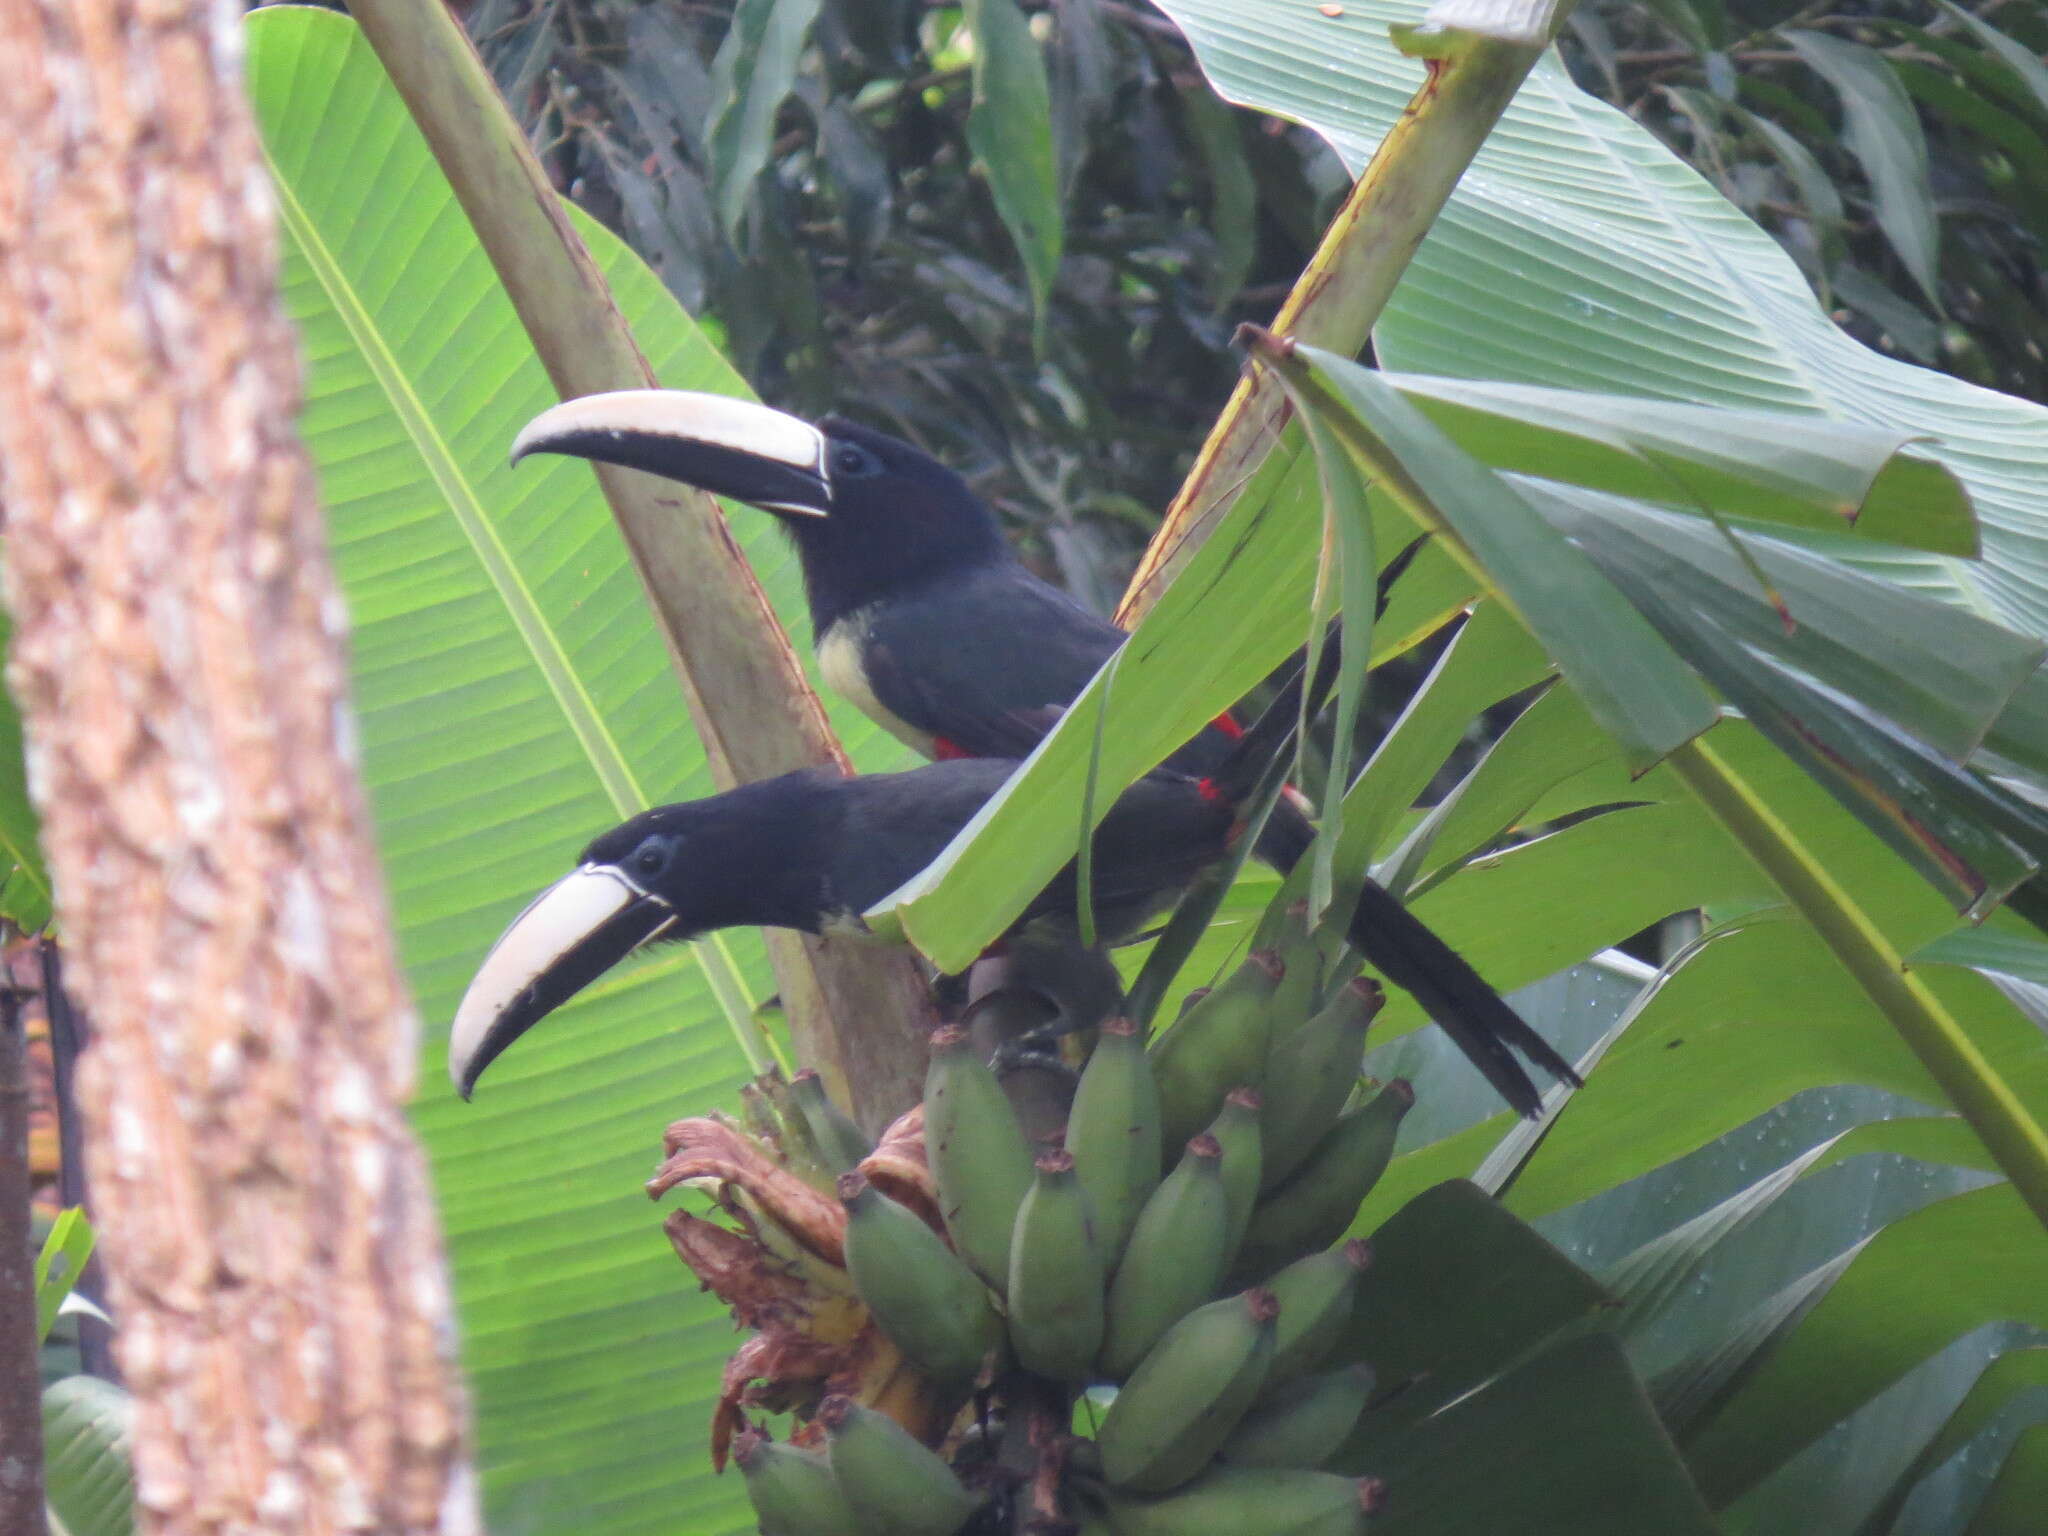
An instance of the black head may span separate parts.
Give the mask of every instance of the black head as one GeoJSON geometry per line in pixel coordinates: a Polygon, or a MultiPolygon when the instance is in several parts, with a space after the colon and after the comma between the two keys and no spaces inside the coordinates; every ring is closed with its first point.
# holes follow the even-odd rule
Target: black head
{"type": "Polygon", "coordinates": [[[458,1009],[451,1033],[448,1069],[466,1098],[485,1067],[526,1031],[641,947],[744,924],[816,929],[823,915],[826,886],[820,861],[828,856],[829,840],[820,834],[837,778],[798,772],[697,801],[650,809],[592,841],[572,872],[541,893],[505,930],[479,968],[458,1009]]]}
{"type": "Polygon", "coordinates": [[[818,424],[824,438],[829,499],[827,515],[821,518],[784,518],[802,560],[815,628],[821,632],[839,617],[874,602],[950,578],[990,562],[1013,559],[993,512],[957,473],[924,451],[887,434],[835,416],[818,424]]]}

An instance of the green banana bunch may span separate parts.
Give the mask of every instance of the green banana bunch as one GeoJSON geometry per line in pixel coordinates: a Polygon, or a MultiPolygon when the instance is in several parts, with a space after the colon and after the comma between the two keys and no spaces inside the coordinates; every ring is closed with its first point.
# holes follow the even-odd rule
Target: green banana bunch
{"type": "Polygon", "coordinates": [[[824,1457],[774,1442],[758,1430],[747,1429],[735,1439],[733,1454],[740,1469],[763,1536],[864,1536],[863,1526],[843,1496],[824,1457]]]}
{"type": "Polygon", "coordinates": [[[841,1175],[836,1188],[847,1215],[844,1243],[846,1267],[861,1298],[883,1330],[909,1358],[945,1387],[962,1390],[973,1383],[990,1353],[1001,1345],[1004,1329],[983,1283],[920,1217],[872,1187],[865,1176],[857,1171],[841,1175]]]}
{"type": "Polygon", "coordinates": [[[849,1171],[872,1151],[872,1144],[847,1115],[831,1102],[818,1073],[811,1068],[797,1072],[790,1082],[790,1095],[800,1112],[824,1167],[835,1175],[849,1171]]]}
{"type": "Polygon", "coordinates": [[[1383,1485],[1375,1478],[1352,1479],[1318,1471],[1220,1467],[1164,1497],[1138,1499],[1107,1491],[1081,1522],[1081,1536],[1260,1536],[1362,1536],[1384,1499],[1383,1485]]]}
{"type": "Polygon", "coordinates": [[[1245,1416],[1217,1450],[1218,1460],[1237,1465],[1275,1468],[1320,1466],[1339,1449],[1356,1425],[1372,1392],[1375,1377],[1370,1367],[1361,1363],[1302,1379],[1270,1393],[1245,1416]]]}
{"type": "Polygon", "coordinates": [[[1033,1181],[1031,1154],[1013,1108],[993,1073],[974,1049],[965,1030],[949,1026],[933,1033],[925,1092],[925,1146],[946,1227],[958,1252],[987,1283],[999,1291],[1008,1283],[1011,1244],[1018,1209],[1033,1181]]]}
{"type": "Polygon", "coordinates": [[[828,1435],[828,1462],[837,1487],[860,1522],[862,1536],[952,1536],[974,1514],[978,1501],[960,1483],[946,1462],[885,1414],[869,1409],[847,1396],[831,1396],[820,1405],[816,1416],[828,1435]]]}
{"type": "Polygon", "coordinates": [[[1211,1122],[1231,1088],[1262,1085],[1271,1027],[1269,1005],[1285,974],[1281,959],[1272,951],[1254,950],[1229,978],[1190,1006],[1150,1049],[1162,1103],[1164,1147],[1179,1146],[1211,1122]]]}
{"type": "Polygon", "coordinates": [[[1372,1261],[1370,1245],[1362,1239],[1353,1239],[1339,1247],[1310,1253],[1272,1275],[1266,1282],[1282,1307],[1276,1329],[1275,1354],[1268,1376],[1269,1391],[1322,1365],[1350,1322],[1359,1280],[1372,1261]]]}
{"type": "Polygon", "coordinates": [[[1278,1304],[1269,1290],[1255,1288],[1194,1310],[1171,1327],[1146,1356],[1109,1408],[1098,1435],[1104,1475],[1112,1487],[1131,1492],[1161,1494],[1200,1473],[1258,1395],[1270,1365],[1278,1304]]]}
{"type": "Polygon", "coordinates": [[[1414,1104],[1413,1090],[1405,1080],[1395,1079],[1364,1105],[1344,1113],[1315,1146],[1290,1179],[1256,1208],[1236,1262],[1236,1273],[1260,1276],[1300,1255],[1327,1246],[1343,1233],[1390,1159],[1401,1119],[1414,1104]]]}
{"type": "Polygon", "coordinates": [[[1246,1230],[1261,1186],[1264,1138],[1261,1094],[1253,1088],[1235,1088],[1227,1095],[1217,1117],[1208,1130],[1222,1149],[1221,1172],[1227,1199],[1228,1220],[1222,1260],[1227,1268],[1236,1254],[1246,1230]]]}
{"type": "Polygon", "coordinates": [[[1135,1371],[1161,1337],[1177,1320],[1214,1295],[1223,1272],[1229,1219],[1228,1196],[1221,1173],[1222,1149],[1214,1137],[1204,1134],[1190,1140],[1182,1160],[1149,1199],[1139,1217],[1109,1289],[1105,1334],[1100,1363],[1106,1376],[1119,1381],[1135,1371]]]}
{"type": "Polygon", "coordinates": [[[1125,1017],[1107,1021],[1083,1071],[1072,1104],[1064,1143],[1074,1158],[1077,1177],[1091,1204],[1100,1253],[1106,1269],[1114,1270],[1145,1201],[1159,1184],[1162,1168],[1160,1095],[1137,1023],[1125,1017]]]}
{"type": "Polygon", "coordinates": [[[1285,974],[1272,1000],[1275,1043],[1317,1011],[1323,995],[1327,960],[1315,926],[1308,921],[1309,903],[1305,898],[1291,903],[1276,921],[1268,915],[1254,941],[1269,943],[1283,963],[1285,974]]]}
{"type": "Polygon", "coordinates": [[[1078,1180],[1075,1157],[1065,1151],[1053,1151],[1037,1158],[1035,1182],[1019,1207],[1012,1244],[1008,1291],[1009,1337],[1019,1362],[1027,1369],[1057,1381],[1083,1383],[1090,1378],[1106,1325],[1105,1268],[1100,1244],[1096,1240],[1089,1196],[1078,1180]]]}
{"type": "Polygon", "coordinates": [[[1298,1167],[1337,1120],[1361,1072],[1366,1030],[1385,1000],[1380,986],[1370,978],[1358,977],[1346,984],[1325,1008],[1287,1035],[1276,1040],[1268,1059],[1264,1095],[1268,1110],[1261,1189],[1269,1191],[1280,1186],[1298,1167]]]}

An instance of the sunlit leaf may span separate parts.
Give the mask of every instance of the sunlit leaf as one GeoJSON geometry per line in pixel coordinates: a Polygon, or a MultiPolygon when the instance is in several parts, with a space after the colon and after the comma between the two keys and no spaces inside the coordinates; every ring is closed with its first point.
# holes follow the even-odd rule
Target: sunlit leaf
{"type": "MultiPolygon", "coordinates": [[[[564,459],[506,467],[506,449],[521,426],[556,399],[484,254],[372,54],[349,19],[326,9],[268,7],[248,17],[250,87],[283,212],[285,304],[298,325],[309,374],[300,431],[316,461],[336,563],[352,619],[352,676],[366,780],[403,960],[425,1027],[415,1120],[430,1156],[452,1263],[487,1503],[496,1523],[571,1524],[589,1536],[673,1531],[678,1508],[738,1525],[744,1494],[676,1445],[704,1423],[720,1360],[735,1344],[728,1317],[679,1267],[640,1188],[667,1121],[728,1101],[747,1069],[702,964],[757,1000],[774,986],[753,933],[621,970],[552,1017],[491,1072],[472,1106],[457,1101],[444,1073],[445,1030],[461,992],[498,931],[596,834],[643,805],[710,792],[710,775],[641,588],[587,466],[564,459]]],[[[618,240],[571,210],[656,373],[671,386],[737,392],[744,388],[653,275],[618,240]]],[[[772,520],[748,514],[731,525],[804,653],[809,649],[799,572],[772,520]]],[[[841,739],[868,766],[901,765],[904,754],[846,705],[827,701],[841,739]]]]}

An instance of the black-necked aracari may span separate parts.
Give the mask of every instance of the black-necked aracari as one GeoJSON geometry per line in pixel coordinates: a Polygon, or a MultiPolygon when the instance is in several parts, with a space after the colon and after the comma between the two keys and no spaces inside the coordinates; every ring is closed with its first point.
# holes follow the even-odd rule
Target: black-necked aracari
{"type": "MultiPolygon", "coordinates": [[[[940,759],[1021,758],[1128,637],[1034,574],[1013,554],[992,511],[957,474],[914,446],[838,417],[813,425],[782,412],[729,397],[677,391],[637,390],[582,397],[554,407],[527,424],[512,448],[514,462],[534,452],[565,454],[652,472],[776,514],[793,539],[803,571],[820,668],[828,685],[921,754],[940,759]]],[[[1475,1038],[1512,1045],[1554,1077],[1577,1084],[1571,1065],[1507,1006],[1472,967],[1382,887],[1367,881],[1351,926],[1358,951],[1389,981],[1405,989],[1472,1054],[1475,1038]]],[[[1313,842],[1313,826],[1297,804],[1284,800],[1269,818],[1256,852],[1281,871],[1292,869],[1313,842]]],[[[1164,766],[1197,779],[1219,773],[1242,732],[1226,715],[1178,750],[1164,766]]],[[[1519,1066],[1511,1083],[1472,1056],[1519,1112],[1534,1113],[1539,1096],[1519,1066]]]]}
{"type": "MultiPolygon", "coordinates": [[[[648,810],[591,842],[573,872],[544,891],[508,927],[484,960],[457,1011],[450,1043],[450,1075],[466,1098],[484,1068],[527,1029],[641,946],[738,926],[773,926],[816,932],[854,927],[859,916],[926,866],[1016,769],[1012,760],[959,758],[900,773],[843,778],[821,769],[793,772],[702,799],[648,810]]],[[[1098,928],[1105,938],[1127,937],[1178,896],[1200,869],[1226,852],[1237,826],[1237,809],[1213,783],[1157,772],[1136,784],[1112,807],[1094,836],[1091,889],[1098,928]]],[[[1017,924],[1073,924],[1075,881],[1071,865],[1031,905],[1017,924]]]]}

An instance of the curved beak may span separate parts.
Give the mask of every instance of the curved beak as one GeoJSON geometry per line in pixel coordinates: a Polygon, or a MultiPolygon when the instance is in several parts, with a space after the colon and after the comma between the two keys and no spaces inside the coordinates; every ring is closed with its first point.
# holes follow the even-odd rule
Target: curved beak
{"type": "Polygon", "coordinates": [[[505,930],[482,963],[457,1010],[450,1037],[449,1075],[466,1101],[485,1068],[525,1032],[643,944],[659,936],[677,920],[669,903],[639,889],[616,866],[585,864],[541,893],[505,930]]]}
{"type": "Polygon", "coordinates": [[[567,401],[540,414],[521,431],[511,450],[512,463],[534,452],[561,454],[640,469],[773,512],[812,516],[828,516],[832,500],[824,436],[808,422],[761,405],[727,396],[694,392],[647,389],[598,394],[567,401]]]}

